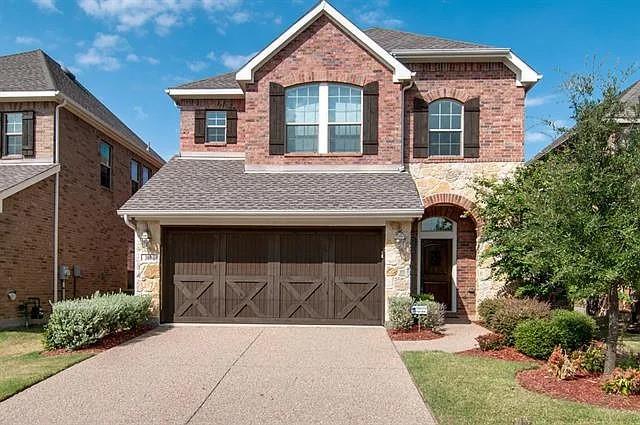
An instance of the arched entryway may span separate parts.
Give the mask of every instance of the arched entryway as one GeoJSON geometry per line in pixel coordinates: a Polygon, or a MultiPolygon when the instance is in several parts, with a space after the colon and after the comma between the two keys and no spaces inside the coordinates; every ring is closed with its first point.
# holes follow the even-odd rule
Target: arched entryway
{"type": "Polygon", "coordinates": [[[437,301],[447,305],[448,312],[457,316],[469,318],[474,317],[476,308],[476,223],[468,210],[459,205],[447,204],[437,204],[428,206],[422,219],[417,223],[416,236],[416,293],[431,293],[437,301]]]}

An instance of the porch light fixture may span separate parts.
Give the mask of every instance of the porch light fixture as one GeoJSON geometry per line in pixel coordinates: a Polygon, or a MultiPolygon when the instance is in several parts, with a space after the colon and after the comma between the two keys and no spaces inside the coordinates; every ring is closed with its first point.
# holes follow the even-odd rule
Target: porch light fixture
{"type": "Polygon", "coordinates": [[[402,230],[398,230],[395,235],[395,237],[394,239],[397,246],[402,247],[403,247],[406,240],[406,236],[404,232],[402,230]]]}
{"type": "Polygon", "coordinates": [[[151,243],[151,236],[149,231],[148,228],[142,232],[140,236],[140,240],[142,245],[145,249],[148,249],[151,243]]]}
{"type": "Polygon", "coordinates": [[[15,289],[11,289],[7,292],[7,296],[10,301],[15,301],[17,297],[15,289]]]}

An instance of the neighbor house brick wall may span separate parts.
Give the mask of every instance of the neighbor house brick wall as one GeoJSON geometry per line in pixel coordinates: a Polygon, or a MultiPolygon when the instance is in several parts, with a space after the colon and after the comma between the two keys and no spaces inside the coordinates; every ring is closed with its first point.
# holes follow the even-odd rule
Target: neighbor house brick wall
{"type": "Polygon", "coordinates": [[[54,152],[53,142],[54,140],[54,128],[55,102],[2,102],[0,105],[0,112],[12,112],[35,111],[35,157],[38,159],[49,160],[53,158],[54,152]]]}
{"type": "Polygon", "coordinates": [[[405,145],[405,161],[410,162],[501,162],[521,162],[524,158],[524,103],[525,93],[524,88],[516,85],[514,73],[501,63],[411,63],[406,65],[416,73],[414,86],[407,91],[405,101],[405,145]],[[451,98],[463,102],[471,98],[480,97],[480,151],[479,158],[413,158],[413,104],[416,97],[421,98],[429,102],[442,98],[451,98]]]}
{"type": "Polygon", "coordinates": [[[204,99],[186,99],[177,101],[180,112],[180,151],[184,153],[187,152],[208,152],[212,153],[221,152],[244,152],[245,148],[247,131],[248,127],[255,124],[248,121],[250,117],[245,112],[244,103],[244,99],[228,99],[224,100],[204,99]],[[199,109],[202,110],[235,110],[237,113],[237,142],[233,144],[207,143],[195,144],[195,111],[199,109]]]}
{"type": "Polygon", "coordinates": [[[0,216],[0,326],[15,324],[19,318],[17,307],[29,297],[38,297],[46,311],[50,310],[48,300],[52,299],[53,285],[53,235],[54,175],[3,200],[3,210],[0,216]],[[10,301],[6,294],[11,290],[15,290],[18,298],[14,301],[10,301]]]}
{"type": "MultiPolygon", "coordinates": [[[[149,164],[134,155],[131,151],[71,113],[63,109],[60,114],[61,161],[60,184],[60,229],[59,240],[60,264],[71,266],[76,265],[80,267],[82,275],[77,281],[76,296],[86,296],[98,291],[116,291],[127,288],[127,265],[129,247],[133,244],[133,232],[115,212],[131,195],[130,162],[133,158],[149,168],[149,164]],[[101,139],[112,146],[112,188],[108,189],[100,186],[100,161],[99,146],[101,139]]],[[[67,285],[67,297],[72,296],[73,285],[71,280],[67,285]]]]}

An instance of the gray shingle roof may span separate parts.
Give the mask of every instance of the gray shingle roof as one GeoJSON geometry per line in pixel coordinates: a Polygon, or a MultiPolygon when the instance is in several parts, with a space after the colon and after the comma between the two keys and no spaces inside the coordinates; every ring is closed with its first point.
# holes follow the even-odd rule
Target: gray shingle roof
{"type": "Polygon", "coordinates": [[[172,88],[183,89],[231,89],[240,88],[240,86],[237,82],[235,78],[236,71],[212,77],[183,84],[172,88]]]}
{"type": "Polygon", "coordinates": [[[471,48],[486,48],[491,46],[482,45],[474,43],[446,39],[437,37],[381,28],[371,28],[364,31],[367,35],[383,48],[388,51],[414,49],[422,50],[425,49],[448,49],[471,48]]]}
{"type": "Polygon", "coordinates": [[[173,211],[178,212],[188,210],[203,211],[308,210],[361,210],[392,209],[422,209],[422,203],[413,180],[408,173],[245,173],[243,160],[213,160],[173,158],[158,173],[121,207],[120,211],[124,213],[136,211],[173,211]]]}
{"type": "Polygon", "coordinates": [[[0,164],[0,194],[6,190],[10,189],[19,184],[29,179],[45,172],[57,166],[53,164],[0,164]]]}
{"type": "MultiPolygon", "coordinates": [[[[92,113],[124,137],[141,147],[146,149],[147,145],[127,126],[73,77],[63,70],[59,63],[54,60],[41,50],[32,51],[0,57],[0,91],[41,91],[46,90],[59,91],[88,111],[92,113]]],[[[155,151],[150,150],[151,155],[160,161],[165,162],[155,151]]]]}

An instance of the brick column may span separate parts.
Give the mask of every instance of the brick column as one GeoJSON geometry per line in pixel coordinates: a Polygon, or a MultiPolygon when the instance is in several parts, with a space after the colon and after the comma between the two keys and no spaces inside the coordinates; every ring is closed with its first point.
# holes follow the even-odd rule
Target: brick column
{"type": "Polygon", "coordinates": [[[388,298],[395,295],[410,295],[411,246],[411,221],[388,221],[385,227],[385,320],[388,320],[388,298]],[[395,241],[397,233],[401,230],[405,236],[404,244],[400,245],[395,241]]]}
{"type": "Polygon", "coordinates": [[[160,258],[161,234],[159,222],[138,222],[136,225],[137,229],[135,233],[135,291],[136,295],[151,295],[152,299],[152,318],[158,322],[160,318],[160,258]],[[147,247],[143,246],[141,236],[145,231],[152,238],[147,247]]]}

